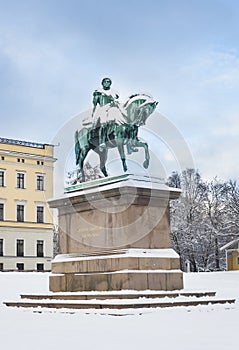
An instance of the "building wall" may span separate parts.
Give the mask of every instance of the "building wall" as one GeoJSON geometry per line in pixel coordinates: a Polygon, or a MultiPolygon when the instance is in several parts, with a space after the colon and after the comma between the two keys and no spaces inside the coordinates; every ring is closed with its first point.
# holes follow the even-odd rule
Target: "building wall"
{"type": "Polygon", "coordinates": [[[0,238],[3,239],[3,256],[0,256],[0,264],[2,263],[4,267],[4,270],[16,270],[18,263],[24,263],[24,270],[37,270],[37,264],[44,264],[44,270],[51,270],[51,262],[53,254],[53,231],[51,228],[49,229],[23,228],[25,227],[19,228],[12,227],[8,227],[0,230],[0,238]],[[24,256],[17,256],[17,240],[24,240],[24,256]],[[37,257],[37,241],[43,241],[43,257],[37,257]]]}
{"type": "Polygon", "coordinates": [[[239,270],[239,254],[238,250],[234,250],[232,251],[227,251],[227,266],[228,270],[239,270]]]}
{"type": "Polygon", "coordinates": [[[50,269],[50,264],[49,262],[53,255],[53,222],[52,213],[47,204],[47,200],[53,196],[53,183],[54,147],[51,145],[35,144],[28,142],[0,139],[0,171],[4,171],[4,186],[0,188],[0,203],[4,204],[4,220],[0,222],[0,239],[3,239],[3,251],[4,257],[0,256],[0,264],[4,262],[4,269],[16,269],[16,263],[24,261],[24,269],[35,270],[37,263],[44,263],[44,269],[50,269]],[[19,257],[16,258],[16,239],[24,239],[24,256],[19,262],[19,257]],[[40,259],[36,257],[36,240],[44,240],[44,258],[40,259]],[[24,222],[17,221],[17,204],[24,205],[24,222]],[[24,174],[24,188],[17,188],[17,176],[18,172],[24,174]],[[37,206],[43,207],[43,222],[37,222],[37,206]],[[43,190],[37,189],[37,175],[43,176],[44,182],[43,190]]]}

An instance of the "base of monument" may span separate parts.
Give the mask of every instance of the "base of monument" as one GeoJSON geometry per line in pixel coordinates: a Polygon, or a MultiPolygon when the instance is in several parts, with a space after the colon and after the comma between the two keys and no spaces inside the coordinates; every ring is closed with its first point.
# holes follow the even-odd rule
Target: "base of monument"
{"type": "Polygon", "coordinates": [[[55,292],[101,291],[138,290],[159,290],[170,291],[183,289],[183,274],[180,268],[179,256],[173,249],[124,249],[86,254],[65,254],[59,255],[52,261],[52,274],[50,277],[50,291],[55,292]]]}
{"type": "Polygon", "coordinates": [[[71,314],[80,310],[86,310],[86,314],[98,312],[97,310],[102,314],[115,316],[132,314],[137,315],[133,309],[140,309],[140,315],[149,308],[154,309],[159,308],[192,307],[202,305],[209,306],[211,311],[212,305],[227,305],[226,308],[230,308],[230,304],[234,304],[237,299],[227,298],[219,299],[216,295],[216,291],[194,291],[190,290],[170,291],[136,291],[128,290],[126,291],[89,292],[65,293],[31,294],[22,294],[17,301],[7,301],[3,303],[9,307],[14,307],[31,308],[36,312],[41,313],[43,308],[48,309],[62,309],[62,312],[70,312],[71,314]]]}

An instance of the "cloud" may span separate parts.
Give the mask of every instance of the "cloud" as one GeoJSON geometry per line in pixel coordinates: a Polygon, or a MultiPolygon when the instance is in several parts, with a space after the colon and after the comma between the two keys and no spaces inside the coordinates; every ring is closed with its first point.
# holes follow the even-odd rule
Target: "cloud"
{"type": "MultiPolygon", "coordinates": [[[[101,78],[105,75],[112,77],[114,88],[119,90],[122,101],[129,94],[145,90],[152,94],[160,103],[157,110],[166,116],[180,131],[180,137],[168,135],[161,122],[157,130],[170,146],[170,152],[161,147],[155,151],[160,159],[175,166],[174,160],[180,158],[182,165],[186,164],[185,153],[180,147],[181,136],[191,145],[194,158],[206,173],[213,172],[236,173],[235,159],[237,151],[238,117],[239,59],[236,28],[231,21],[231,12],[226,14],[223,6],[205,3],[198,5],[188,5],[188,1],[184,2],[183,11],[181,3],[161,5],[155,2],[155,11],[144,13],[150,4],[134,6],[128,2],[118,4],[112,18],[111,7],[106,8],[100,3],[92,7],[88,2],[80,6],[76,0],[70,8],[67,2],[58,6],[58,2],[28,6],[15,2],[15,6],[9,5],[0,13],[0,68],[1,72],[0,113],[2,136],[44,142],[53,139],[57,132],[71,117],[91,107],[92,91],[100,85],[101,78]],[[216,46],[219,38],[226,38],[225,42],[221,39],[221,46],[216,46]]],[[[71,131],[67,137],[72,140],[71,131]]]]}
{"type": "Polygon", "coordinates": [[[203,178],[210,180],[217,176],[221,179],[225,180],[234,179],[239,179],[239,172],[237,158],[238,160],[239,138],[236,136],[215,134],[210,135],[208,132],[208,134],[195,137],[192,136],[188,141],[189,145],[195,161],[195,167],[201,171],[203,178]]]}
{"type": "MultiPolygon", "coordinates": [[[[6,131],[5,137],[28,138],[42,140],[53,136],[55,131],[66,119],[75,114],[82,108],[87,107],[79,100],[80,90],[84,88],[82,82],[86,73],[83,67],[78,65],[77,60],[73,60],[69,52],[72,48],[72,42],[63,38],[55,42],[50,38],[43,38],[38,40],[30,34],[19,32],[20,33],[13,32],[9,29],[4,31],[0,39],[0,62],[4,63],[4,74],[2,74],[0,87],[1,91],[1,103],[0,118],[5,121],[4,127],[10,131],[6,131]],[[11,127],[7,126],[6,120],[11,123],[11,127]],[[16,116],[21,123],[15,123],[16,116]],[[34,119],[34,123],[30,122],[34,119]]],[[[0,131],[4,134],[4,128],[0,131]]]]}
{"type": "Polygon", "coordinates": [[[220,137],[226,137],[230,138],[239,137],[239,112],[232,115],[226,115],[226,119],[225,117],[220,123],[215,124],[215,125],[212,131],[213,135],[220,137]]]}
{"type": "Polygon", "coordinates": [[[215,89],[226,88],[234,88],[239,86],[239,55],[237,49],[231,48],[232,49],[216,50],[209,50],[205,52],[201,52],[201,54],[193,57],[188,63],[188,65],[182,68],[182,74],[193,79],[199,83],[197,84],[203,88],[207,87],[210,88],[214,87],[215,89]]]}

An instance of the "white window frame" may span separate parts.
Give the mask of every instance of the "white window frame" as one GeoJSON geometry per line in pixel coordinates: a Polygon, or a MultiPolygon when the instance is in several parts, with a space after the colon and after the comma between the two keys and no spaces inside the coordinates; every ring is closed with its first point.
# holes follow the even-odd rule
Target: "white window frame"
{"type": "Polygon", "coordinates": [[[4,176],[3,174],[3,186],[0,186],[1,187],[6,187],[6,169],[4,169],[0,168],[0,172],[3,172],[4,176]]]}
{"type": "Polygon", "coordinates": [[[44,223],[45,210],[44,206],[40,205],[39,204],[36,208],[36,222],[41,224],[44,223]],[[38,221],[38,208],[42,208],[42,221],[38,221]]]}
{"type": "Polygon", "coordinates": [[[45,248],[45,241],[42,239],[37,239],[36,244],[36,257],[37,257],[41,258],[45,256],[45,250],[44,252],[45,248]],[[38,255],[38,244],[40,245],[39,241],[40,242],[42,242],[42,251],[43,255],[38,255]]]}
{"type": "Polygon", "coordinates": [[[26,216],[26,201],[24,201],[16,200],[16,221],[19,222],[25,222],[26,216]],[[23,221],[17,221],[17,206],[20,205],[24,206],[24,216],[23,221]]]}
{"type": "Polygon", "coordinates": [[[25,257],[25,239],[21,238],[16,238],[16,257],[25,257]],[[23,243],[23,255],[19,255],[17,254],[18,252],[18,241],[22,241],[23,243]]]}
{"type": "Polygon", "coordinates": [[[36,190],[39,191],[45,191],[45,180],[46,178],[45,174],[41,173],[36,173],[36,190]],[[43,189],[38,189],[37,186],[37,177],[39,176],[43,177],[43,189]]]}
{"type": "Polygon", "coordinates": [[[27,188],[26,183],[26,172],[22,171],[18,171],[17,169],[16,174],[16,188],[19,189],[25,189],[27,188]],[[24,175],[24,187],[18,187],[18,174],[20,174],[24,175]]]}
{"type": "Polygon", "coordinates": [[[0,197],[0,204],[3,204],[3,221],[5,221],[6,213],[6,200],[5,199],[1,199],[0,197]]]}
{"type": "Polygon", "coordinates": [[[45,223],[45,203],[43,202],[35,202],[35,206],[36,220],[35,219],[36,223],[38,223],[37,218],[37,208],[39,207],[43,207],[43,222],[41,223],[45,223]]]}
{"type": "Polygon", "coordinates": [[[0,254],[1,257],[4,256],[4,252],[5,239],[4,238],[0,238],[0,239],[2,242],[2,253],[3,253],[1,256],[0,254]]]}

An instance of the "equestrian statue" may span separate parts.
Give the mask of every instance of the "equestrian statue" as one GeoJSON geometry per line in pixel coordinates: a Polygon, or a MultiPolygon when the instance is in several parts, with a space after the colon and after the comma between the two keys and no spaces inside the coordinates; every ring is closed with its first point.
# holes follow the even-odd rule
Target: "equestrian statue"
{"type": "Polygon", "coordinates": [[[79,165],[79,173],[78,180],[81,176],[81,181],[85,182],[84,165],[85,158],[91,149],[98,154],[100,159],[100,168],[105,177],[107,177],[106,163],[109,148],[117,148],[122,162],[123,169],[126,173],[127,169],[125,151],[125,146],[128,154],[138,151],[139,146],[145,149],[145,159],[143,163],[144,168],[148,168],[150,156],[149,155],[148,144],[138,138],[138,131],[139,127],[145,125],[147,119],[153,112],[159,102],[154,101],[152,97],[146,94],[135,94],[130,96],[123,105],[118,101],[119,95],[111,87],[112,82],[110,78],[104,78],[102,81],[102,89],[95,90],[93,94],[93,108],[92,115],[83,121],[83,128],[75,132],[75,149],[76,165],[79,165]]]}

